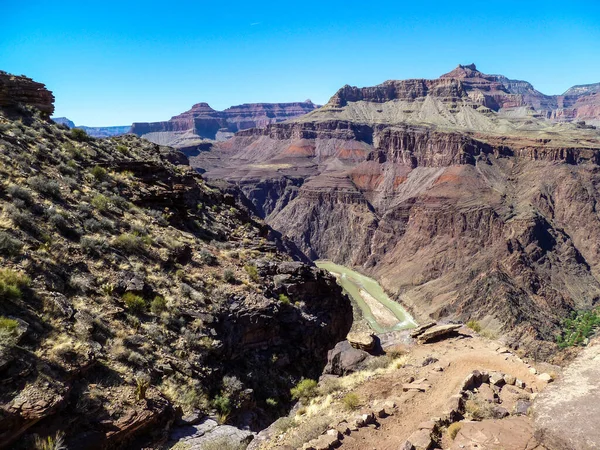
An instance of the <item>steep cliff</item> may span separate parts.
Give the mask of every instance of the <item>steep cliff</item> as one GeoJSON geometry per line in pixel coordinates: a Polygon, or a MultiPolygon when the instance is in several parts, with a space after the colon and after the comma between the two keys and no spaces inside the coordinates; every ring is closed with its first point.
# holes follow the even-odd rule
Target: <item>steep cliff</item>
{"type": "MultiPolygon", "coordinates": [[[[188,166],[185,155],[131,136],[94,140],[51,123],[36,108],[40,98],[28,94],[29,104],[17,111],[0,109],[0,380],[0,448],[34,448],[34,438],[64,435],[68,449],[113,448],[145,448],[163,443],[174,420],[184,414],[211,415],[219,420],[256,429],[268,424],[290,405],[290,388],[303,377],[318,377],[326,361],[328,350],[345,337],[352,323],[351,305],[331,276],[313,266],[295,245],[254,216],[237,189],[222,190],[208,184],[188,166]]],[[[23,78],[24,87],[12,85],[12,92],[25,92],[33,83],[23,78]]]]}
{"type": "Polygon", "coordinates": [[[343,87],[321,108],[292,121],[237,133],[235,137],[190,160],[194,166],[207,170],[206,177],[226,179],[240,187],[272,226],[281,231],[313,259],[321,258],[356,267],[376,277],[398,299],[410,308],[417,318],[477,319],[492,333],[504,333],[510,344],[547,357],[556,349],[553,343],[561,319],[574,309],[588,308],[599,300],[600,257],[595,242],[600,235],[600,222],[595,211],[599,194],[600,133],[593,127],[576,123],[555,123],[546,109],[559,101],[542,95],[528,83],[479,72],[474,65],[460,67],[436,80],[389,81],[371,88],[343,87]]]}

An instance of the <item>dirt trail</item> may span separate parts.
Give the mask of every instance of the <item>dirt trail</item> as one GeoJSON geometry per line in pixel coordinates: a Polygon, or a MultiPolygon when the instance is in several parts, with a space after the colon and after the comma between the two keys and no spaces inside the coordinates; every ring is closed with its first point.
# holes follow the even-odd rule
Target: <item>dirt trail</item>
{"type": "Polygon", "coordinates": [[[378,421],[381,425],[378,430],[373,427],[362,428],[344,439],[341,448],[346,450],[363,449],[391,450],[400,448],[401,444],[416,430],[420,424],[440,415],[446,410],[450,397],[457,393],[462,382],[468,374],[474,370],[493,370],[511,374],[524,381],[536,391],[542,387],[542,383],[538,383],[537,377],[531,373],[526,363],[515,356],[497,351],[498,344],[479,337],[452,339],[432,344],[415,346],[411,351],[410,361],[406,366],[390,374],[372,380],[357,388],[356,393],[365,400],[376,400],[393,398],[398,406],[398,412],[392,416],[378,421]],[[426,378],[432,387],[427,392],[402,392],[403,381],[410,375],[417,379],[426,378]],[[435,358],[439,361],[423,367],[422,362],[429,357],[435,358]],[[435,371],[434,367],[443,367],[443,371],[435,371]]]}

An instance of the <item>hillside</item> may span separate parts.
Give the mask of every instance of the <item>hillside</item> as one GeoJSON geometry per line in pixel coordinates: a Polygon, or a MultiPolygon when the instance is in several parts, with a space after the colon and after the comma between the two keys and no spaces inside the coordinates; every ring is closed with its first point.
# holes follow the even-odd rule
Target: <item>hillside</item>
{"type": "MultiPolygon", "coordinates": [[[[597,303],[600,293],[600,249],[596,244],[600,235],[600,221],[595,209],[599,194],[600,133],[594,126],[579,122],[577,113],[557,122],[560,99],[539,94],[529,83],[479,72],[474,65],[461,66],[435,80],[394,80],[368,88],[344,86],[323,107],[294,120],[236,133],[235,137],[190,160],[209,179],[224,179],[240,187],[263,217],[313,259],[325,259],[356,268],[376,278],[399,301],[410,308],[416,319],[479,320],[490,335],[503,335],[510,345],[548,359],[558,350],[554,343],[562,319],[574,310],[588,309],[597,303]]],[[[594,103],[594,94],[583,90],[576,101],[594,103]]]]}
{"type": "Polygon", "coordinates": [[[234,188],[227,191],[209,185],[190,167],[184,155],[130,135],[100,140],[91,139],[84,133],[54,124],[47,119],[53,110],[53,95],[37,82],[3,73],[0,77],[0,392],[0,448],[33,448],[35,435],[59,441],[63,432],[68,449],[113,448],[141,448],[163,444],[171,427],[184,415],[211,416],[223,422],[258,430],[290,407],[290,389],[303,377],[318,377],[326,362],[327,351],[347,335],[352,319],[351,305],[331,276],[313,266],[294,245],[255,217],[234,188]]]}

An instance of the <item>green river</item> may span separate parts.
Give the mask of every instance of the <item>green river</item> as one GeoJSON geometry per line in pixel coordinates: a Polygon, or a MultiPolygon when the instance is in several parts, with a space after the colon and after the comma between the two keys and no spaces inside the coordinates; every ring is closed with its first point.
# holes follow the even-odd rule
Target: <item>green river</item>
{"type": "Polygon", "coordinates": [[[327,261],[323,260],[314,262],[318,267],[328,271],[337,277],[338,282],[361,310],[366,321],[375,332],[379,333],[416,327],[416,323],[407,311],[398,303],[390,299],[377,281],[346,267],[327,261]]]}

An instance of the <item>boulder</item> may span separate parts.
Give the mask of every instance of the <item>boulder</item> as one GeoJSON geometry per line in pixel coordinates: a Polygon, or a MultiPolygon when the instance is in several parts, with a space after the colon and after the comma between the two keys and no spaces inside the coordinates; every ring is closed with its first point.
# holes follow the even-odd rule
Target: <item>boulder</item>
{"type": "Polygon", "coordinates": [[[371,333],[365,332],[352,332],[347,335],[347,340],[353,348],[369,352],[374,350],[376,344],[375,335],[371,333]]]}
{"type": "Polygon", "coordinates": [[[328,374],[340,376],[347,375],[360,369],[361,365],[369,355],[366,351],[355,348],[347,341],[341,341],[333,349],[328,352],[328,361],[324,370],[324,374],[328,374]]]}
{"type": "Polygon", "coordinates": [[[462,325],[458,324],[449,324],[447,325],[440,325],[432,327],[426,330],[418,336],[418,343],[423,344],[428,343],[433,341],[447,338],[455,335],[462,325]]]}
{"type": "Polygon", "coordinates": [[[428,450],[432,449],[434,445],[434,441],[432,439],[430,430],[425,429],[421,429],[411,434],[402,448],[403,449],[407,448],[417,450],[428,450]]]}

